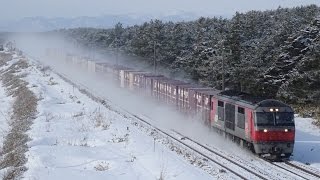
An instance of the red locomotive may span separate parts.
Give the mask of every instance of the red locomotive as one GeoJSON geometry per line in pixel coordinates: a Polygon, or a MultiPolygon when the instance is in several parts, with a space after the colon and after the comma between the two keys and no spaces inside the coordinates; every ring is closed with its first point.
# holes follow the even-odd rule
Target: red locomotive
{"type": "Polygon", "coordinates": [[[278,157],[288,157],[292,154],[293,150],[295,134],[294,113],[291,107],[279,101],[271,99],[267,99],[251,98],[253,97],[243,93],[234,93],[222,92],[211,98],[211,114],[210,119],[211,125],[217,128],[221,132],[229,134],[243,145],[250,147],[256,154],[263,155],[267,154],[278,157]]]}

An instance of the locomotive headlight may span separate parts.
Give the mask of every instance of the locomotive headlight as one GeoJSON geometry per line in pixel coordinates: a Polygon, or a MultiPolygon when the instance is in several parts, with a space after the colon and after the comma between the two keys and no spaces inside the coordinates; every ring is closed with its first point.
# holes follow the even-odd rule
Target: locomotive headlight
{"type": "Polygon", "coordinates": [[[288,132],[288,129],[286,129],[283,131],[288,132]]]}
{"type": "Polygon", "coordinates": [[[264,129],[263,132],[265,132],[265,133],[269,131],[266,129],[264,129]]]}
{"type": "Polygon", "coordinates": [[[275,109],[276,112],[280,111],[278,110],[280,109],[275,109]]]}
{"type": "Polygon", "coordinates": [[[273,109],[271,107],[270,112],[273,112],[273,109]]]}

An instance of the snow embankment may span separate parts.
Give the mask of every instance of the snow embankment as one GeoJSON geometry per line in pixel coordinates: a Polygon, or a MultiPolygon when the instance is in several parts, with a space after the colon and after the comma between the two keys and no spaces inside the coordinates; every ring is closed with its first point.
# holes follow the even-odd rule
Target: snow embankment
{"type": "MultiPolygon", "coordinates": [[[[0,150],[2,153],[4,137],[8,134],[9,128],[10,118],[12,111],[12,107],[13,99],[12,97],[7,95],[5,87],[0,82],[0,105],[1,103],[0,110],[0,150]]],[[[9,55],[1,54],[0,57],[0,71],[2,72],[8,65],[6,62],[5,57],[3,56],[7,56],[9,55]]],[[[8,58],[12,58],[11,56],[8,58]]]]}

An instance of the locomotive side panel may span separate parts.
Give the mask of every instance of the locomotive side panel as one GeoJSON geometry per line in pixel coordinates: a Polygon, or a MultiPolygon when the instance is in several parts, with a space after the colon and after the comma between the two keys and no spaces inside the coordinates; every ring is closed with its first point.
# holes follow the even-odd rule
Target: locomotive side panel
{"type": "Polygon", "coordinates": [[[252,138],[254,134],[254,121],[253,110],[246,108],[245,111],[246,118],[245,125],[245,138],[251,142],[252,142],[252,138]]]}
{"type": "MultiPolygon", "coordinates": [[[[234,135],[240,138],[241,139],[247,140],[246,135],[246,108],[242,107],[238,105],[235,109],[235,126],[234,135]]],[[[249,108],[248,111],[250,111],[249,108]]]]}

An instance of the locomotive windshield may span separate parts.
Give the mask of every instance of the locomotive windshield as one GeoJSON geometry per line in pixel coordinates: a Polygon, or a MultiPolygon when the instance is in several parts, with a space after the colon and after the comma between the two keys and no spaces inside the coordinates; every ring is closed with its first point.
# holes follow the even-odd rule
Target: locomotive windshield
{"type": "Polygon", "coordinates": [[[294,114],[291,112],[257,112],[256,115],[257,118],[256,121],[257,126],[290,126],[294,125],[294,114]]]}

